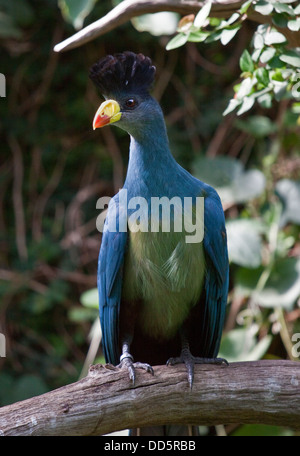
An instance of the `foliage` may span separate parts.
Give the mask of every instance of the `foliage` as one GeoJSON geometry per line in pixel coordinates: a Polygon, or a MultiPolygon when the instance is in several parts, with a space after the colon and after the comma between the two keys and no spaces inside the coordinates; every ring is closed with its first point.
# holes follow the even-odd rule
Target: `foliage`
{"type": "Polygon", "coordinates": [[[90,13],[93,10],[96,0],[58,0],[58,4],[66,21],[72,23],[75,29],[81,29],[83,25],[85,19],[90,13]]]}
{"type": "MultiPolygon", "coordinates": [[[[37,0],[10,1],[0,0],[1,71],[7,78],[7,99],[0,98],[1,166],[0,171],[0,332],[6,335],[7,357],[0,359],[0,405],[6,404],[38,394],[76,380],[85,373],[89,363],[103,361],[101,349],[95,354],[94,348],[99,338],[96,282],[97,260],[102,235],[96,230],[96,202],[99,197],[112,194],[122,185],[127,165],[128,137],[116,128],[94,133],[91,128],[92,117],[102,99],[88,79],[88,68],[102,55],[127,49],[151,55],[157,66],[158,76],[154,93],[164,109],[172,151],[177,160],[196,176],[215,186],[221,196],[226,216],[230,261],[230,292],[221,355],[232,361],[265,357],[292,358],[292,335],[300,332],[299,313],[300,253],[299,106],[289,92],[296,67],[290,62],[297,62],[298,50],[287,51],[287,43],[270,42],[271,28],[244,26],[248,8],[269,8],[274,28],[284,21],[291,29],[298,27],[298,11],[293,2],[246,2],[236,17],[225,21],[209,17],[208,5],[193,19],[182,19],[175,40],[186,44],[183,49],[165,50],[169,37],[159,34],[145,17],[122,26],[122,30],[113,31],[102,38],[83,47],[61,55],[52,54],[53,45],[75,32],[73,26],[79,16],[86,24],[96,20],[112,8],[110,0],[94,3],[87,0],[76,2],[49,0],[42,3],[37,0]],[[233,88],[241,101],[235,108],[243,113],[222,116],[233,88]],[[251,116],[243,106],[246,98],[253,99],[251,116]],[[251,42],[252,50],[240,46],[251,42]]],[[[285,434],[285,430],[278,428],[241,426],[234,430],[226,427],[226,432],[235,434],[285,434]]]]}
{"type": "Polygon", "coordinates": [[[224,113],[225,115],[238,108],[237,114],[241,115],[251,109],[256,101],[264,108],[270,108],[274,99],[278,101],[288,97],[298,101],[300,97],[299,87],[300,81],[300,50],[287,48],[288,41],[285,35],[277,30],[285,28],[291,31],[300,31],[300,6],[296,0],[285,0],[281,1],[267,0],[248,0],[227,20],[210,16],[212,2],[206,2],[195,18],[192,14],[179,22],[178,33],[167,45],[168,51],[183,45],[187,42],[202,42],[209,43],[219,40],[223,45],[227,45],[235,36],[242,26],[243,22],[247,19],[247,12],[252,8],[258,13],[267,16],[271,16],[273,26],[267,22],[258,26],[251,43],[252,53],[245,49],[240,58],[240,65],[242,82],[234,86],[235,93],[224,113]]]}

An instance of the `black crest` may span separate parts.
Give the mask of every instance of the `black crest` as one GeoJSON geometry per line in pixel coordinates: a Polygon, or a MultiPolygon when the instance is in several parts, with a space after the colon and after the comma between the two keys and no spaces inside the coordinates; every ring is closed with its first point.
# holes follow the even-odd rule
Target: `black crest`
{"type": "Polygon", "coordinates": [[[126,50],[124,53],[120,53],[113,55],[109,55],[101,59],[91,67],[90,73],[90,77],[94,83],[98,86],[103,95],[108,95],[127,92],[136,93],[147,94],[152,83],[153,83],[156,69],[152,64],[151,59],[141,54],[136,54],[126,50]]]}

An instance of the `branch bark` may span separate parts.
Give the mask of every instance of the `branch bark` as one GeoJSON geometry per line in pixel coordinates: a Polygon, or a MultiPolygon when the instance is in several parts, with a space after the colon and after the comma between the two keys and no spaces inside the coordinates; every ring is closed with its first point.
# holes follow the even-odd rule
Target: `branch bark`
{"type": "Polygon", "coordinates": [[[228,366],[196,365],[194,385],[191,391],[188,386],[185,367],[181,365],[168,367],[158,366],[154,368],[154,376],[139,370],[135,386],[130,385],[127,372],[108,366],[97,365],[91,366],[88,376],[77,382],[42,395],[0,408],[0,435],[78,435],[99,435],[122,429],[165,424],[202,424],[209,425],[237,423],[259,423],[283,425],[295,428],[300,427],[300,362],[277,360],[265,360],[256,362],[233,363],[228,366]]]}
{"type": "MultiPolygon", "coordinates": [[[[165,11],[169,11],[176,12],[183,15],[192,14],[196,14],[201,8],[205,2],[204,1],[188,0],[124,0],[107,14],[101,18],[55,46],[53,51],[58,52],[69,50],[80,46],[112,30],[125,23],[134,17],[144,14],[165,11]]],[[[213,0],[212,9],[212,14],[216,17],[227,18],[231,16],[234,12],[238,10],[245,0],[213,0]]],[[[300,32],[292,32],[287,29],[281,29],[282,33],[286,34],[290,44],[294,46],[299,45],[300,41],[300,32]]],[[[251,9],[248,14],[248,18],[260,23],[269,23],[272,19],[268,16],[263,16],[251,9]]]]}

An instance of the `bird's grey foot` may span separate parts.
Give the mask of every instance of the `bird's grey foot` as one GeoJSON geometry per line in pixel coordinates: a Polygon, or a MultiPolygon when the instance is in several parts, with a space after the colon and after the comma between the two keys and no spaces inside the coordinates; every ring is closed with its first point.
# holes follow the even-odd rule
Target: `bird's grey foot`
{"type": "Polygon", "coordinates": [[[187,370],[189,386],[192,390],[193,381],[194,377],[194,364],[224,364],[228,365],[229,364],[226,359],[222,358],[215,358],[195,357],[192,355],[188,347],[184,347],[181,352],[180,357],[169,358],[166,365],[173,365],[183,363],[185,364],[187,370]]]}
{"type": "Polygon", "coordinates": [[[124,352],[120,357],[120,364],[116,367],[121,368],[126,368],[128,371],[130,379],[132,382],[134,386],[135,382],[135,377],[136,379],[135,369],[143,369],[149,372],[154,376],[154,372],[152,366],[146,363],[136,362],[134,362],[134,360],[131,354],[127,352],[124,352]]]}

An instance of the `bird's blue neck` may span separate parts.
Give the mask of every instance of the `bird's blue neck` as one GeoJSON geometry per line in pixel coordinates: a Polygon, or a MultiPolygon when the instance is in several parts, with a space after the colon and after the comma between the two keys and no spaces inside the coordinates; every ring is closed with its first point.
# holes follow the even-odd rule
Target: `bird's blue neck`
{"type": "Polygon", "coordinates": [[[130,189],[135,189],[143,193],[147,191],[147,188],[156,194],[165,194],[165,188],[170,185],[170,181],[178,171],[178,165],[171,153],[169,148],[169,144],[165,124],[163,118],[158,117],[154,123],[153,119],[150,124],[144,124],[142,129],[130,135],[130,151],[128,167],[126,179],[124,187],[130,189]]]}

